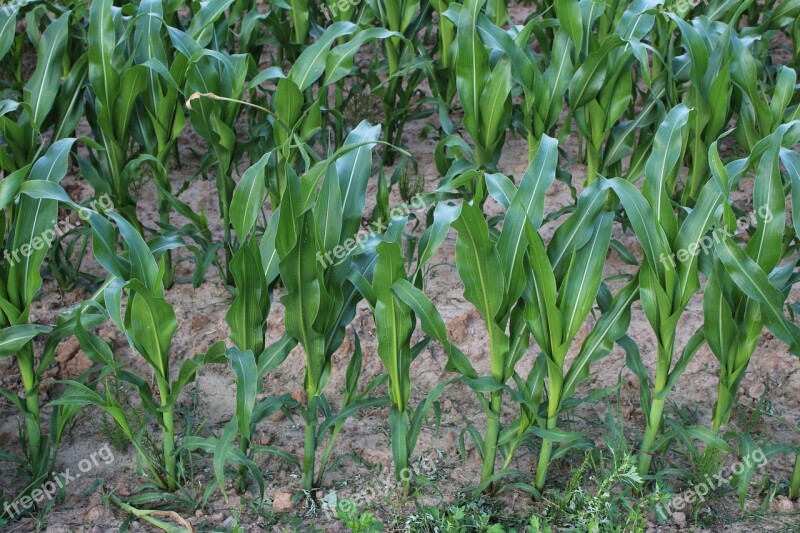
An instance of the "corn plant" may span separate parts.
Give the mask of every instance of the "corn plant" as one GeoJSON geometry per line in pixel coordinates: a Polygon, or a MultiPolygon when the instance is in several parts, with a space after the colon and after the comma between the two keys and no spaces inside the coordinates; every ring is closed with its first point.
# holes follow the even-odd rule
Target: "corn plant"
{"type": "Polygon", "coordinates": [[[76,319],[67,317],[61,318],[55,328],[46,325],[30,323],[31,306],[42,284],[40,269],[47,253],[47,248],[56,235],[57,201],[30,197],[19,193],[43,183],[54,185],[61,181],[67,173],[68,156],[76,139],[68,138],[57,141],[32,165],[28,165],[12,173],[0,183],[0,208],[3,214],[4,248],[3,262],[0,266],[0,339],[0,357],[15,356],[23,387],[23,400],[12,390],[0,388],[0,394],[18,409],[25,423],[20,432],[25,459],[4,456],[21,464],[31,485],[29,489],[37,488],[52,471],[61,434],[69,420],[79,411],[68,407],[54,409],[50,416],[51,428],[48,436],[42,425],[39,391],[45,372],[55,360],[55,349],[60,341],[70,334],[76,319]],[[47,334],[42,354],[37,358],[33,339],[47,334]]]}
{"type": "Polygon", "coordinates": [[[632,66],[638,63],[644,82],[649,86],[651,82],[646,51],[641,41],[653,25],[654,17],[646,11],[655,6],[655,2],[648,0],[635,1],[628,9],[623,2],[616,3],[616,10],[605,9],[595,15],[595,9],[589,10],[588,27],[592,24],[594,15],[601,19],[598,24],[610,28],[612,21],[620,20],[609,34],[600,33],[597,40],[582,24],[582,11],[576,2],[563,2],[571,8],[557,11],[559,19],[570,35],[575,48],[585,57],[576,64],[574,75],[569,82],[568,91],[569,106],[577,126],[586,143],[587,184],[592,183],[616,159],[605,155],[604,151],[615,125],[631,105],[634,81],[632,66]]]}
{"type": "Polygon", "coordinates": [[[490,188],[500,198],[516,198],[517,202],[504,202],[510,207],[503,218],[502,230],[496,238],[476,204],[462,204],[460,217],[451,224],[458,232],[456,247],[456,266],[465,287],[464,295],[476,308],[483,319],[488,333],[491,374],[479,377],[470,362],[464,358],[454,358],[449,366],[463,375],[463,379],[477,394],[487,418],[483,439],[473,433],[474,440],[483,460],[480,488],[489,489],[502,473],[494,474],[499,438],[501,434],[500,420],[503,394],[506,382],[513,377],[516,364],[527,350],[530,336],[526,319],[528,301],[523,297],[528,282],[524,264],[529,245],[523,237],[527,223],[542,224],[545,192],[554,178],[557,164],[557,142],[548,138],[542,145],[521,180],[519,191],[511,192],[512,185],[507,177],[495,174],[485,176],[490,188]]]}
{"type": "Polygon", "coordinates": [[[383,32],[390,31],[381,41],[386,61],[381,61],[376,52],[375,61],[381,63],[380,69],[372,69],[366,72],[364,76],[372,94],[380,98],[384,117],[384,139],[388,144],[384,151],[383,162],[391,165],[398,152],[392,146],[402,146],[404,126],[409,120],[423,118],[433,111],[415,109],[413,101],[414,96],[421,96],[420,85],[427,77],[427,64],[429,60],[425,55],[424,47],[414,45],[420,33],[430,31],[426,26],[429,21],[428,4],[413,0],[379,0],[367,3],[383,32]],[[385,70],[385,77],[381,77],[385,70]]]}
{"type": "MultiPolygon", "coordinates": [[[[485,0],[467,0],[457,11],[459,17],[455,18],[455,11],[450,15],[444,14],[456,23],[456,43],[455,74],[457,91],[464,111],[463,124],[469,133],[476,148],[476,164],[492,171],[498,161],[508,125],[511,118],[512,63],[509,57],[505,56],[495,63],[490,63],[486,46],[480,36],[478,27],[481,8],[485,5],[485,0]]],[[[449,10],[453,10],[457,4],[451,2],[449,10]]]]}
{"type": "Polygon", "coordinates": [[[687,50],[687,54],[675,60],[689,63],[689,83],[684,98],[685,104],[694,110],[688,147],[691,158],[691,166],[683,196],[684,203],[696,197],[709,174],[708,154],[709,146],[722,134],[732,115],[730,105],[732,89],[730,79],[730,68],[731,60],[730,45],[732,28],[728,26],[720,33],[700,20],[694,20],[691,25],[675,15],[670,15],[682,34],[682,46],[687,50]]]}
{"type": "MultiPolygon", "coordinates": [[[[319,156],[313,153],[307,143],[321,128],[321,108],[326,92],[321,90],[316,99],[306,102],[304,95],[325,74],[320,84],[324,87],[341,81],[351,70],[355,54],[366,41],[388,37],[395,34],[382,30],[357,32],[348,42],[331,49],[335,40],[356,33],[357,27],[349,22],[337,22],[325,30],[318,41],[304,50],[286,75],[275,66],[261,72],[246,84],[247,64],[245,55],[222,57],[216,54],[207,54],[186,35],[180,36],[185,56],[193,58],[187,76],[188,89],[194,92],[189,99],[190,115],[194,127],[213,149],[217,165],[217,185],[220,196],[220,211],[223,221],[226,265],[230,264],[237,244],[233,241],[231,205],[233,190],[233,169],[243,147],[236,139],[234,123],[241,107],[245,104],[259,112],[266,113],[270,118],[270,140],[262,145],[274,152],[275,162],[266,167],[270,198],[274,207],[279,206],[286,184],[286,176],[300,160],[308,167],[312,158],[318,160],[319,156]],[[244,92],[271,80],[277,80],[271,109],[241,100],[244,92]]],[[[228,266],[225,281],[234,284],[228,266]]],[[[173,38],[179,33],[172,30],[173,38]]]]}
{"type": "MultiPolygon", "coordinates": [[[[158,389],[158,402],[147,381],[130,372],[120,372],[119,377],[137,389],[144,408],[155,418],[162,430],[162,456],[155,457],[145,451],[140,442],[140,437],[134,434],[117,399],[107,389],[105,396],[78,382],[67,382],[75,392],[57,399],[51,404],[55,406],[75,406],[96,405],[107,412],[137,449],[156,488],[171,491],[177,488],[180,477],[176,453],[174,415],[176,402],[181,392],[204,364],[224,362],[225,344],[217,343],[207,351],[183,362],[176,376],[171,376],[169,363],[171,342],[178,325],[173,308],[164,297],[163,279],[165,266],[163,261],[159,264],[154,253],[133,226],[120,214],[111,211],[106,215],[117,224],[118,231],[128,248],[127,255],[116,254],[117,231],[109,220],[96,213],[90,213],[89,221],[93,231],[93,247],[97,261],[112,275],[102,289],[105,311],[115,326],[124,333],[132,349],[143,357],[153,370],[158,389]],[[122,293],[127,293],[127,303],[122,313],[122,293]]],[[[36,201],[42,203],[59,201],[78,208],[57,184],[49,182],[34,183],[21,189],[36,201]]],[[[97,336],[89,336],[90,342],[82,341],[82,347],[93,353],[92,358],[113,365],[109,350],[97,336]]],[[[179,241],[159,240],[154,243],[156,254],[161,255],[166,250],[180,245],[179,241]]]]}
{"type": "MultiPolygon", "coordinates": [[[[554,439],[565,443],[563,449],[569,444],[557,430],[557,417],[576,388],[577,382],[588,376],[589,364],[610,352],[614,342],[626,332],[630,305],[637,293],[637,282],[629,283],[610,304],[610,310],[604,313],[582,345],[575,361],[565,369],[565,359],[577,332],[591,308],[601,286],[603,267],[611,233],[612,214],[607,212],[598,215],[588,241],[569,250],[579,230],[588,233],[579,223],[562,225],[546,251],[541,239],[531,226],[526,231],[531,250],[530,291],[527,295],[526,320],[546,359],[548,380],[546,421],[541,421],[544,430],[536,476],[536,489],[541,492],[544,488],[554,439]]],[[[582,221],[587,220],[586,211],[580,209],[572,216],[582,221]]],[[[593,199],[586,205],[597,204],[597,200],[593,199]]]]}
{"type": "MultiPolygon", "coordinates": [[[[62,80],[63,64],[70,62],[66,50],[68,46],[71,12],[67,11],[47,26],[37,44],[41,53],[37,54],[35,71],[22,88],[21,100],[3,100],[0,104],[0,132],[2,136],[0,147],[0,168],[9,173],[22,169],[36,160],[51,144],[72,134],[82,114],[81,95],[87,72],[86,57],[79,58],[71,67],[69,74],[62,80]],[[44,139],[47,132],[52,129],[51,134],[44,139]]],[[[17,18],[16,8],[2,10],[0,21],[3,28],[13,28],[17,18]]]]}
{"type": "MultiPolygon", "coordinates": [[[[528,46],[533,32],[539,23],[535,19],[529,22],[512,36],[502,30],[488,19],[486,15],[478,13],[474,25],[477,32],[491,48],[491,54],[505,54],[510,65],[512,81],[520,86],[525,97],[521,109],[521,118],[528,141],[530,161],[533,157],[543,135],[550,132],[563,111],[564,96],[573,72],[569,40],[566,32],[560,29],[549,50],[550,64],[543,74],[541,71],[540,60],[530,51],[528,46]]],[[[452,3],[444,14],[452,25],[459,25],[463,12],[463,5],[452,3]]],[[[499,112],[487,106],[479,112],[491,114],[499,112]]],[[[459,47],[465,43],[463,37],[459,47]]],[[[503,97],[499,92],[496,97],[503,97]]],[[[486,101],[490,98],[487,92],[486,101]]]]}
{"type": "MultiPolygon", "coordinates": [[[[279,271],[286,290],[281,300],[285,307],[286,333],[304,349],[306,361],[304,384],[307,400],[302,412],[306,427],[301,487],[308,492],[318,486],[326,465],[321,463],[318,474],[315,464],[317,447],[329,429],[336,429],[324,392],[331,372],[331,357],[342,343],[345,327],[353,318],[360,294],[346,277],[353,268],[367,272],[374,266],[369,254],[351,255],[365,202],[365,189],[370,172],[372,151],[381,129],[362,122],[351,134],[338,153],[308,169],[301,180],[288,168],[286,185],[282,198],[274,250],[279,260],[279,271]],[[320,426],[318,416],[321,410],[327,419],[320,426]],[[322,185],[315,202],[316,187],[321,181],[322,185]]],[[[338,416],[354,412],[358,406],[352,405],[338,416]]]]}
{"type": "MultiPolygon", "coordinates": [[[[412,485],[409,464],[423,424],[430,410],[449,382],[438,384],[416,408],[409,406],[411,383],[410,366],[432,338],[442,343],[451,358],[456,348],[449,343],[443,319],[427,296],[411,282],[415,279],[422,280],[417,275],[442,242],[444,234],[458,212],[458,208],[440,204],[434,212],[435,221],[426,232],[419,246],[420,255],[412,275],[406,274],[405,265],[410,261],[404,258],[400,241],[385,240],[376,246],[377,259],[371,283],[356,270],[350,277],[372,309],[378,340],[378,354],[387,372],[391,406],[389,421],[396,480],[402,484],[403,493],[408,494],[412,485]],[[411,339],[418,320],[428,336],[412,346],[411,339]]],[[[391,227],[402,227],[406,217],[402,217],[391,227]]],[[[392,232],[386,238],[393,238],[392,232]]]]}
{"type": "Polygon", "coordinates": [[[673,367],[676,333],[680,318],[690,298],[699,288],[697,269],[700,241],[713,222],[722,194],[717,184],[711,181],[704,186],[694,209],[681,220],[675,213],[667,197],[665,185],[676,168],[685,147],[686,129],[690,112],[685,106],[679,105],[672,109],[659,127],[654,140],[653,149],[645,168],[645,177],[641,193],[628,182],[618,178],[607,181],[624,207],[627,218],[642,246],[644,255],[638,274],[640,298],[644,312],[654,331],[657,346],[655,380],[651,389],[650,378],[638,350],[628,351],[628,365],[640,381],[641,401],[647,422],[639,457],[639,470],[643,475],[648,472],[667,396],[681,374],[702,344],[702,329],[695,333],[687,342],[680,357],[673,367]]]}
{"type": "MultiPolygon", "coordinates": [[[[704,300],[704,332],[710,348],[720,362],[719,390],[713,414],[713,433],[717,434],[728,419],[737,391],[765,325],[779,338],[788,343],[793,354],[798,348],[796,343],[798,328],[783,318],[782,308],[785,296],[780,293],[792,285],[788,281],[797,260],[781,265],[785,220],[785,197],[778,165],[779,159],[783,160],[791,178],[793,190],[800,186],[800,158],[793,152],[780,146],[789,127],[783,126],[760,143],[766,149],[756,151],[751,157],[756,167],[754,186],[753,218],[757,225],[745,249],[741,251],[727,235],[716,243],[717,258],[705,289],[704,300]]],[[[747,167],[735,161],[723,167],[714,147],[708,154],[714,163],[714,173],[721,187],[728,188],[747,167]]],[[[727,234],[735,233],[738,228],[730,223],[727,234]]]]}
{"type": "Polygon", "coordinates": [[[737,126],[735,133],[738,142],[748,150],[754,150],[757,143],[775,131],[783,124],[800,117],[797,106],[789,107],[793,97],[797,75],[793,68],[783,66],[778,69],[771,98],[766,98],[762,83],[758,78],[759,64],[745,40],[733,34],[731,40],[731,52],[736,59],[731,65],[731,76],[735,89],[736,97],[739,103],[737,126]]]}
{"type": "MultiPolygon", "coordinates": [[[[160,2],[141,2],[134,17],[127,17],[110,2],[94,2],[90,8],[88,37],[89,47],[89,94],[87,115],[100,149],[90,151],[88,160],[79,159],[83,174],[97,192],[111,195],[118,212],[123,213],[133,225],[140,226],[135,213],[136,198],[133,190],[145,164],[149,167],[159,194],[159,222],[168,229],[170,210],[177,209],[199,228],[206,226],[204,218],[194,213],[173,196],[168,175],[169,161],[185,122],[182,106],[182,91],[191,66],[190,56],[212,39],[209,29],[216,18],[222,15],[218,2],[204,2],[186,32],[164,25],[165,17],[169,18],[170,7],[160,2]],[[165,47],[167,32],[172,37],[174,47],[165,47]]],[[[166,287],[171,286],[173,279],[171,255],[167,253],[166,287]]]]}

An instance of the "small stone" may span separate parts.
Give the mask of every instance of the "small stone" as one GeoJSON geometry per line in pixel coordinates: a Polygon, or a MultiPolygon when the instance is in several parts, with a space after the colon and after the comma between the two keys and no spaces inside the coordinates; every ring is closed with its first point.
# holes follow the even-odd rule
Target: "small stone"
{"type": "Polygon", "coordinates": [[[757,400],[761,398],[765,390],[765,386],[763,382],[757,382],[750,386],[748,390],[748,395],[752,398],[757,400]]]}
{"type": "Polygon", "coordinates": [[[200,518],[203,516],[202,510],[198,509],[195,511],[195,517],[200,518]]]}
{"type": "Polygon", "coordinates": [[[264,431],[259,431],[253,436],[252,441],[255,444],[261,446],[267,446],[271,444],[273,439],[272,435],[264,431]]]}
{"type": "Polygon", "coordinates": [[[684,527],[687,525],[687,521],[686,514],[682,512],[674,512],[672,516],[672,519],[675,524],[680,527],[684,527]]]}
{"type": "Polygon", "coordinates": [[[233,516],[229,516],[220,524],[220,528],[227,530],[232,528],[234,524],[234,520],[233,516]]]}
{"type": "Polygon", "coordinates": [[[285,512],[291,510],[293,506],[291,500],[291,494],[287,492],[276,492],[273,498],[273,510],[277,512],[285,512]]]}
{"type": "Polygon", "coordinates": [[[98,522],[102,522],[109,519],[113,518],[113,515],[109,509],[105,507],[101,506],[94,506],[89,509],[86,514],[88,520],[94,523],[98,522]]]}
{"type": "Polygon", "coordinates": [[[126,497],[130,495],[130,486],[127,484],[129,483],[121,482],[117,484],[114,492],[119,496],[126,497]]]}
{"type": "Polygon", "coordinates": [[[775,507],[778,512],[785,513],[790,513],[794,511],[794,503],[784,496],[779,496],[775,503],[775,507]]]}

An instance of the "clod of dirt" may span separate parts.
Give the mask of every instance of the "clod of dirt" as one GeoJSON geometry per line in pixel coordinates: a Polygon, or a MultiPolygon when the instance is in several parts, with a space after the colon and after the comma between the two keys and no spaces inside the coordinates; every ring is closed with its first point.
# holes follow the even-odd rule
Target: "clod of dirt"
{"type": "Polygon", "coordinates": [[[60,343],[56,350],[55,358],[61,370],[61,375],[67,377],[76,377],[91,368],[92,364],[85,354],[80,348],[79,342],[73,336],[60,343]]]}
{"type": "Polygon", "coordinates": [[[756,400],[760,399],[763,394],[765,390],[765,386],[763,382],[757,382],[750,386],[748,390],[748,394],[751,398],[756,400]]]}
{"type": "Polygon", "coordinates": [[[686,527],[687,523],[687,519],[685,513],[681,512],[675,512],[672,516],[673,521],[677,526],[682,527],[686,527]]]}
{"type": "Polygon", "coordinates": [[[272,435],[264,431],[257,431],[254,436],[252,440],[254,444],[261,446],[266,446],[272,443],[273,439],[272,435]]]}
{"type": "Polygon", "coordinates": [[[276,492],[273,498],[273,510],[277,512],[286,512],[292,509],[291,494],[287,492],[276,492]]]}
{"type": "Polygon", "coordinates": [[[113,518],[113,513],[107,508],[103,506],[94,506],[87,511],[86,516],[89,521],[93,523],[104,522],[113,518]]]}
{"type": "Polygon", "coordinates": [[[790,513],[794,511],[794,503],[790,500],[784,496],[780,496],[774,503],[774,507],[778,512],[785,513],[790,513]]]}
{"type": "Polygon", "coordinates": [[[307,401],[307,396],[305,391],[301,388],[297,388],[291,393],[292,399],[300,404],[305,406],[307,401]]]}

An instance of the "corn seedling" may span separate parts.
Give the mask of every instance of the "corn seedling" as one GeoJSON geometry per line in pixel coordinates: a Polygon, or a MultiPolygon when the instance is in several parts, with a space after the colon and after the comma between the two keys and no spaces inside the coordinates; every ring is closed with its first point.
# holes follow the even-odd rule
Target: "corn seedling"
{"type": "MultiPolygon", "coordinates": [[[[108,389],[103,395],[80,383],[68,382],[76,392],[52,401],[53,406],[72,406],[95,405],[103,409],[112,417],[136,448],[147,467],[153,483],[159,489],[173,491],[178,486],[179,476],[176,457],[174,417],[175,404],[181,392],[204,364],[223,362],[225,353],[224,343],[217,343],[207,351],[183,362],[176,376],[171,376],[169,355],[172,338],[178,326],[173,307],[165,300],[163,285],[164,263],[159,264],[154,253],[133,226],[117,213],[109,212],[107,216],[116,223],[119,233],[128,246],[128,253],[120,256],[116,252],[117,231],[109,220],[96,213],[90,213],[89,221],[93,231],[93,245],[96,259],[112,275],[102,289],[102,298],[105,303],[105,312],[117,328],[124,333],[132,349],[143,357],[153,370],[158,389],[158,402],[146,380],[130,372],[120,372],[119,376],[138,390],[143,407],[155,418],[162,430],[161,443],[163,456],[155,457],[145,452],[127,422],[124,411],[108,389]],[[124,313],[121,305],[123,291],[128,295],[124,313]]],[[[78,208],[56,183],[35,183],[22,189],[26,194],[41,203],[59,201],[78,208]]],[[[90,351],[92,360],[101,360],[114,367],[110,349],[96,336],[89,336],[86,332],[81,346],[90,351]]],[[[161,255],[165,250],[180,245],[177,241],[170,242],[157,241],[156,254],[161,255]]]]}
{"type": "Polygon", "coordinates": [[[490,190],[496,191],[493,196],[508,207],[499,236],[495,237],[476,205],[463,204],[459,218],[452,223],[458,232],[456,247],[456,265],[465,287],[464,295],[476,308],[483,319],[488,332],[491,375],[479,377],[468,360],[453,360],[450,366],[464,376],[464,381],[476,392],[487,417],[484,439],[473,435],[483,460],[481,488],[489,488],[496,480],[495,467],[499,436],[503,393],[507,381],[513,377],[516,364],[528,348],[530,334],[526,319],[532,311],[527,308],[533,302],[523,297],[528,283],[524,267],[525,257],[530,245],[522,236],[529,224],[540,225],[543,218],[544,194],[554,179],[557,163],[557,143],[551,138],[542,144],[523,177],[518,191],[513,191],[513,185],[507,177],[496,174],[485,176],[490,190]]]}
{"type": "MultiPolygon", "coordinates": [[[[444,321],[432,303],[423,292],[412,284],[405,270],[405,265],[400,242],[386,240],[376,245],[377,259],[371,283],[358,273],[350,275],[373,310],[378,342],[378,354],[388,374],[389,395],[391,406],[389,420],[396,480],[401,483],[404,494],[409,494],[411,483],[410,461],[423,424],[430,410],[444,390],[447,382],[441,383],[431,391],[424,401],[415,408],[409,405],[411,385],[410,366],[432,337],[442,343],[450,354],[456,349],[448,343],[444,321]],[[418,319],[428,336],[412,346],[411,339],[418,319]]],[[[452,210],[444,206],[437,214],[439,231],[446,231],[452,217],[452,210]]],[[[422,258],[432,256],[441,241],[432,240],[429,232],[420,251],[425,254],[422,258]]],[[[419,272],[425,262],[419,261],[414,272],[419,272]]]]}
{"type": "Polygon", "coordinates": [[[55,349],[61,339],[70,334],[75,322],[75,318],[62,320],[56,327],[30,323],[31,306],[42,285],[40,269],[47,253],[46,246],[55,237],[58,201],[29,197],[20,193],[44,183],[57,186],[67,173],[68,156],[76,139],[69,138],[57,141],[32,165],[28,165],[12,173],[0,183],[0,207],[3,211],[5,248],[3,263],[0,267],[0,325],[0,354],[3,358],[15,355],[23,387],[23,399],[13,391],[0,387],[0,393],[18,409],[24,420],[24,426],[21,431],[25,459],[16,461],[22,465],[33,489],[41,484],[53,469],[60,435],[69,419],[78,411],[67,407],[54,409],[51,415],[51,428],[49,436],[43,430],[39,394],[39,390],[45,372],[55,360],[55,349]],[[41,335],[49,335],[40,358],[35,356],[34,339],[41,335]],[[18,198],[16,205],[11,203],[18,198]]]}
{"type": "MultiPolygon", "coordinates": [[[[51,144],[72,134],[82,114],[81,95],[87,72],[87,64],[84,56],[76,61],[68,75],[62,80],[62,65],[70,62],[66,51],[69,40],[69,21],[72,13],[68,11],[49,24],[41,34],[35,70],[22,89],[22,97],[19,101],[7,99],[0,102],[0,130],[3,140],[0,151],[0,168],[9,173],[25,168],[39,158],[51,144]]],[[[17,18],[17,8],[4,9],[0,13],[0,27],[12,30],[17,18]]],[[[0,53],[4,46],[0,36],[0,53]]]]}
{"type": "Polygon", "coordinates": [[[696,19],[691,25],[671,13],[670,17],[678,27],[682,37],[681,42],[687,53],[675,59],[676,62],[684,62],[689,64],[688,86],[684,98],[685,105],[694,110],[688,147],[691,158],[691,167],[683,195],[683,202],[696,197],[709,175],[708,151],[710,144],[720,136],[731,118],[730,97],[732,89],[730,78],[730,66],[731,62],[730,43],[732,30],[730,26],[720,33],[696,19]]]}
{"type": "MultiPolygon", "coordinates": [[[[627,10],[622,2],[617,4],[617,13],[609,9],[596,13],[601,25],[609,26],[619,15],[619,21],[614,30],[595,42],[594,37],[582,27],[582,11],[576,2],[563,2],[572,8],[558,11],[559,20],[568,31],[575,47],[585,58],[577,64],[568,88],[569,105],[580,133],[586,140],[586,183],[590,184],[600,175],[605,174],[610,162],[616,162],[616,157],[606,157],[603,150],[615,126],[631,104],[634,81],[632,68],[637,61],[646,84],[651,84],[646,51],[641,41],[653,25],[654,17],[645,11],[653,6],[651,2],[641,1],[632,4],[627,10]]],[[[589,12],[589,26],[595,13],[594,9],[589,12]]]]}
{"type": "Polygon", "coordinates": [[[468,0],[462,5],[451,3],[449,9],[451,15],[445,14],[457,27],[456,38],[455,76],[458,95],[464,110],[463,123],[476,147],[477,165],[493,170],[499,158],[507,127],[511,118],[512,61],[506,55],[494,64],[489,62],[489,54],[479,32],[480,11],[486,0],[468,0]]]}
{"type": "Polygon", "coordinates": [[[642,245],[644,256],[639,272],[639,294],[644,312],[654,331],[657,343],[655,380],[651,389],[650,378],[637,349],[628,352],[628,365],[640,381],[641,403],[647,418],[647,424],[639,455],[639,472],[644,475],[648,473],[667,395],[685,368],[703,343],[702,329],[688,340],[680,357],[673,367],[676,333],[680,318],[691,296],[698,290],[697,259],[700,241],[712,224],[722,193],[715,182],[708,182],[702,191],[695,208],[681,221],[675,213],[667,196],[665,184],[676,170],[686,144],[686,130],[690,112],[685,106],[679,105],[672,109],[659,127],[654,140],[653,149],[645,168],[645,178],[641,193],[628,182],[618,178],[607,181],[624,207],[629,221],[642,245]],[[677,262],[673,257],[680,254],[677,262]]]}
{"type": "MultiPolygon", "coordinates": [[[[717,435],[722,425],[726,423],[738,389],[759,339],[764,325],[775,331],[776,336],[788,343],[793,354],[799,349],[796,343],[798,328],[784,319],[781,311],[785,297],[780,290],[786,286],[797,259],[781,266],[785,221],[785,199],[778,163],[781,158],[789,172],[793,188],[800,186],[800,158],[793,152],[780,147],[788,126],[783,126],[760,143],[766,147],[759,157],[751,157],[756,167],[754,186],[754,212],[752,218],[758,225],[743,251],[727,236],[715,245],[718,257],[707,283],[704,296],[704,332],[710,347],[720,363],[720,379],[718,396],[713,415],[713,433],[717,435]]],[[[728,168],[742,173],[747,167],[733,162],[723,167],[714,149],[709,155],[715,163],[714,172],[721,186],[727,188],[738,176],[729,176],[728,168]]]]}
{"type": "Polygon", "coordinates": [[[579,443],[579,435],[564,433],[557,428],[557,421],[560,411],[573,407],[565,402],[572,397],[577,383],[589,376],[589,364],[610,353],[614,342],[624,335],[630,318],[630,305],[637,294],[637,281],[627,284],[613,300],[605,302],[606,309],[582,344],[575,360],[565,369],[565,359],[577,332],[591,308],[595,299],[599,301],[603,267],[611,233],[612,214],[606,212],[598,215],[591,233],[581,226],[588,220],[586,210],[593,211],[592,204],[597,205],[605,195],[600,194],[600,199],[586,199],[573,216],[576,220],[575,224],[566,223],[554,237],[546,252],[542,240],[531,226],[526,230],[531,252],[529,277],[531,281],[523,297],[530,299],[526,304],[526,321],[542,351],[542,356],[546,362],[548,382],[546,418],[536,416],[542,432],[533,431],[543,439],[536,474],[536,489],[541,492],[544,488],[553,442],[560,442],[559,455],[572,445],[579,443]],[[577,240],[582,234],[589,239],[579,247],[577,240]]]}
{"type": "MultiPolygon", "coordinates": [[[[305,353],[306,365],[304,384],[308,404],[302,408],[306,427],[301,487],[309,492],[321,483],[315,465],[317,448],[328,428],[334,426],[329,419],[319,425],[318,410],[330,414],[324,392],[330,376],[332,355],[342,343],[345,328],[353,318],[360,295],[346,277],[352,268],[369,271],[375,265],[367,253],[353,258],[349,252],[357,242],[353,237],[358,231],[365,200],[365,190],[371,167],[372,152],[381,128],[362,123],[350,133],[347,140],[337,153],[307,170],[301,180],[288,168],[275,241],[280,273],[286,291],[281,300],[285,306],[286,333],[300,345],[305,353]],[[317,197],[316,187],[321,181],[322,185],[317,197]]],[[[325,471],[323,463],[318,471],[320,475],[325,471]]],[[[351,405],[348,412],[355,412],[351,405]]]]}

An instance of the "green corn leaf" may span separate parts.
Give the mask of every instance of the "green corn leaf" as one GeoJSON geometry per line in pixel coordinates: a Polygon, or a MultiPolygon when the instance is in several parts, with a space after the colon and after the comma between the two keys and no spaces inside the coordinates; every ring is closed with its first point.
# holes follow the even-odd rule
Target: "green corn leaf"
{"type": "Polygon", "coordinates": [[[567,345],[571,344],[574,336],[584,321],[594,302],[602,280],[602,275],[611,235],[613,217],[612,213],[607,212],[602,214],[596,222],[595,231],[587,244],[577,251],[560,289],[557,304],[564,321],[563,340],[567,345]]]}
{"type": "Polygon", "coordinates": [[[244,244],[233,256],[229,268],[236,287],[236,295],[225,317],[231,331],[230,336],[235,345],[242,351],[249,350],[259,354],[264,348],[264,326],[269,307],[265,305],[266,296],[263,292],[265,285],[261,263],[251,246],[244,244]]]}
{"type": "Polygon", "coordinates": [[[727,236],[721,239],[715,249],[727,272],[742,292],[760,304],[767,325],[772,332],[784,342],[788,344],[791,352],[796,354],[800,353],[800,328],[786,319],[782,311],[785,296],[775,287],[771,284],[767,276],[755,262],[727,236]]]}
{"type": "Polygon", "coordinates": [[[134,279],[127,284],[127,288],[131,291],[125,318],[125,329],[136,350],[147,360],[165,381],[169,381],[169,352],[173,336],[178,327],[177,320],[172,306],[162,297],[156,297],[150,294],[147,288],[138,280],[134,279]]]}
{"type": "Polygon", "coordinates": [[[266,189],[265,176],[265,167],[271,156],[271,151],[264,155],[253,165],[245,171],[233,194],[231,202],[231,222],[240,242],[244,242],[247,236],[255,224],[262,205],[266,189]]]}
{"type": "MultiPolygon", "coordinates": [[[[54,232],[57,214],[57,202],[48,199],[26,196],[20,199],[13,243],[13,251],[19,251],[22,257],[10,267],[8,292],[12,302],[20,310],[25,309],[32,301],[42,282],[39,269],[47,253],[47,249],[55,236],[54,232]]],[[[69,153],[76,139],[63,139],[52,144],[45,154],[33,164],[28,179],[28,183],[40,181],[56,184],[66,175],[69,153]]]]}
{"type": "Polygon", "coordinates": [[[71,11],[67,11],[57,19],[44,31],[38,44],[39,49],[36,68],[32,76],[25,85],[23,91],[24,102],[30,106],[32,122],[36,130],[40,129],[55,100],[58,90],[62,72],[61,61],[67,44],[71,11]]]}
{"type": "Polygon", "coordinates": [[[22,324],[20,325],[15,325],[0,329],[0,357],[5,357],[17,353],[20,349],[37,336],[52,331],[50,327],[32,324],[22,324]]]}
{"type": "Polygon", "coordinates": [[[460,14],[457,24],[457,50],[455,70],[456,85],[461,102],[464,109],[464,123],[474,139],[478,137],[478,132],[480,100],[489,76],[487,53],[476,29],[477,19],[485,0],[467,0],[460,14]]]}
{"type": "Polygon", "coordinates": [[[230,360],[236,376],[236,416],[240,437],[246,440],[250,441],[250,421],[258,390],[258,372],[254,355],[250,350],[243,351],[235,348],[230,348],[226,354],[230,360]]]}
{"type": "Polygon", "coordinates": [[[493,322],[495,317],[501,306],[504,292],[504,279],[502,267],[496,250],[489,239],[488,226],[479,208],[468,204],[463,204],[459,218],[452,224],[458,232],[456,247],[456,262],[459,273],[465,285],[464,295],[476,308],[487,323],[493,322]]]}
{"type": "Polygon", "coordinates": [[[334,23],[326,29],[317,41],[306,48],[297,59],[287,77],[294,82],[301,91],[305,91],[309,87],[322,75],[325,70],[327,59],[333,42],[341,37],[353,34],[357,29],[356,25],[346,21],[342,21],[334,23]]]}
{"type": "Polygon", "coordinates": [[[335,166],[340,186],[342,210],[342,238],[346,239],[354,236],[360,227],[364,206],[366,185],[371,173],[372,152],[375,146],[374,142],[378,139],[381,129],[381,125],[371,126],[367,121],[362,121],[357,127],[352,130],[345,140],[344,149],[350,146],[356,146],[336,159],[335,166]]]}

